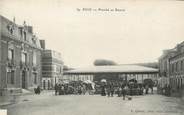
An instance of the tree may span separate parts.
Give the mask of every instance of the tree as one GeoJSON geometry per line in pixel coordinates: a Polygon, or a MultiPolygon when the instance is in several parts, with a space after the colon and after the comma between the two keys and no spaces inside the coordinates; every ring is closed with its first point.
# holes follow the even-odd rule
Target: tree
{"type": "Polygon", "coordinates": [[[96,66],[100,66],[113,65],[117,65],[117,63],[111,60],[101,59],[96,59],[93,64],[96,66]]]}

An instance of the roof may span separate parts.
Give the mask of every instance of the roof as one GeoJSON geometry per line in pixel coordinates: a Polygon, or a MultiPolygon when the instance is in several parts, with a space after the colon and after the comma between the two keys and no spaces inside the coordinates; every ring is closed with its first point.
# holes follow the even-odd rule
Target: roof
{"type": "Polygon", "coordinates": [[[116,65],[114,66],[95,66],[84,68],[79,68],[72,70],[67,71],[63,74],[86,74],[101,73],[157,73],[158,71],[158,69],[156,69],[148,67],[137,65],[116,65]]]}
{"type": "Polygon", "coordinates": [[[176,53],[177,50],[176,47],[172,49],[163,50],[163,54],[158,58],[161,59],[162,59],[168,56],[171,56],[176,53]]]}
{"type": "Polygon", "coordinates": [[[24,25],[19,25],[12,21],[8,19],[1,15],[0,16],[1,26],[0,28],[2,28],[0,32],[1,32],[2,36],[6,37],[4,38],[9,38],[13,40],[15,40],[28,45],[30,46],[41,50],[42,49],[40,45],[40,42],[36,35],[33,34],[32,26],[24,25]],[[26,40],[22,37],[24,36],[20,34],[23,32],[26,32],[26,40]],[[11,32],[10,30],[12,30],[12,34],[11,32]]]}

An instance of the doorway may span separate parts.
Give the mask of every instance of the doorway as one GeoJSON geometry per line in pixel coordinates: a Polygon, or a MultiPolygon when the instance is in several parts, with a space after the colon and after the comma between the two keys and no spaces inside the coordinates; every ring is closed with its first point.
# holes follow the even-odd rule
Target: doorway
{"type": "Polygon", "coordinates": [[[26,87],[26,71],[22,71],[22,88],[25,89],[26,87]]]}

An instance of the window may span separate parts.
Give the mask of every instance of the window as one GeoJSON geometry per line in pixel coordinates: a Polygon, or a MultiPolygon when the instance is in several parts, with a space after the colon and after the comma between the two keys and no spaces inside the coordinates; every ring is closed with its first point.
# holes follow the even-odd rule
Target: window
{"type": "Polygon", "coordinates": [[[172,64],[172,72],[174,72],[174,64],[172,64]]]}
{"type": "Polygon", "coordinates": [[[27,61],[27,54],[26,53],[22,53],[21,61],[24,63],[28,62],[27,61]]]}
{"type": "Polygon", "coordinates": [[[52,66],[52,71],[55,72],[57,72],[57,66],[55,65],[52,66]]]}
{"type": "Polygon", "coordinates": [[[20,32],[21,38],[23,35],[23,30],[24,29],[20,28],[20,32]]]}
{"type": "Polygon", "coordinates": [[[7,72],[7,83],[10,84],[14,84],[14,71],[9,71],[11,72],[7,72]]]}
{"type": "Polygon", "coordinates": [[[33,52],[33,65],[36,65],[37,58],[36,57],[36,52],[33,52]]]}
{"type": "Polygon", "coordinates": [[[12,71],[11,74],[11,84],[14,84],[14,71],[12,71]]]}
{"type": "Polygon", "coordinates": [[[26,40],[26,32],[24,30],[23,34],[23,38],[25,42],[26,40]]]}
{"type": "Polygon", "coordinates": [[[178,66],[176,65],[178,65],[176,61],[175,66],[175,72],[177,72],[178,68],[178,66]]]}
{"type": "Polygon", "coordinates": [[[182,72],[183,68],[183,61],[181,61],[180,65],[180,69],[182,72]]]}
{"type": "Polygon", "coordinates": [[[8,58],[9,60],[13,60],[14,56],[14,50],[13,49],[9,49],[8,52],[8,58]]]}
{"type": "Polygon", "coordinates": [[[173,72],[175,72],[175,63],[173,63],[173,68],[174,66],[173,72]]]}
{"type": "Polygon", "coordinates": [[[177,64],[177,72],[178,72],[180,68],[179,65],[180,67],[179,63],[180,62],[175,63],[177,64]]]}
{"type": "Polygon", "coordinates": [[[37,73],[33,73],[34,84],[37,84],[37,73]]]}

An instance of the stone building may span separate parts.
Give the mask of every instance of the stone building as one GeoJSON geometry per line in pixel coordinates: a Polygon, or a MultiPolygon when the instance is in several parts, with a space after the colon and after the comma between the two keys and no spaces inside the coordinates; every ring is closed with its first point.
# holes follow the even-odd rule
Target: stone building
{"type": "Polygon", "coordinates": [[[33,34],[33,30],[32,26],[28,26],[24,21],[24,25],[18,25],[14,22],[16,21],[11,21],[6,18],[2,16],[0,16],[0,95],[5,95],[9,93],[17,92],[21,92],[22,90],[20,89],[26,89],[31,90],[35,87],[41,85],[41,55],[42,49],[40,45],[40,43],[37,37],[33,34]]]}
{"type": "Polygon", "coordinates": [[[174,48],[170,50],[167,50],[167,52],[163,52],[163,54],[159,59],[159,67],[160,77],[162,77],[164,76],[168,78],[162,81],[166,83],[162,83],[162,86],[166,85],[164,84],[169,84],[171,86],[172,90],[172,94],[177,93],[182,95],[184,84],[184,42],[183,42],[179,44],[174,48]]]}
{"type": "Polygon", "coordinates": [[[181,43],[176,46],[177,52],[176,51],[175,56],[171,57],[170,60],[170,84],[172,87],[173,94],[174,93],[178,93],[179,95],[183,95],[184,93],[184,42],[181,43]]]}
{"type": "Polygon", "coordinates": [[[160,87],[164,87],[165,85],[171,83],[169,82],[170,78],[170,69],[169,71],[170,65],[170,58],[174,56],[176,52],[176,48],[171,49],[165,50],[164,49],[163,53],[159,58],[159,77],[160,75],[159,83],[160,87]]]}
{"type": "MultiPolygon", "coordinates": [[[[61,57],[61,53],[58,52],[53,50],[46,50],[44,49],[42,53],[42,88],[45,89],[53,89],[56,83],[61,79],[62,79],[63,73],[63,62],[61,57]]],[[[45,41],[41,41],[41,44],[43,48],[45,47],[44,42],[45,41]]]]}
{"type": "Polygon", "coordinates": [[[169,59],[174,56],[176,52],[176,48],[172,48],[174,49],[164,50],[162,55],[159,59],[159,75],[163,77],[169,77],[169,67],[170,63],[169,65],[169,59]]]}

